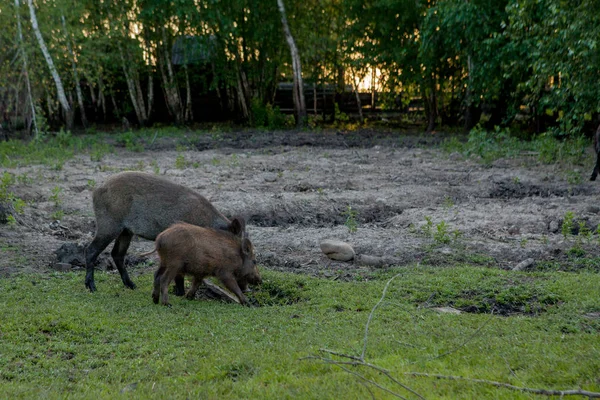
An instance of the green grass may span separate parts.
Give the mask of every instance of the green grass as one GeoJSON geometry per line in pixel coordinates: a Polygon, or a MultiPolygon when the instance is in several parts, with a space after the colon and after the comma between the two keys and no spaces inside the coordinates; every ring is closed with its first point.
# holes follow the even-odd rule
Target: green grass
{"type": "MultiPolygon", "coordinates": [[[[589,139],[582,136],[563,138],[557,138],[548,133],[538,135],[529,140],[522,140],[515,136],[507,129],[501,129],[497,127],[495,131],[487,131],[481,128],[474,128],[469,134],[466,142],[462,142],[454,137],[443,142],[442,147],[448,152],[459,152],[468,157],[477,156],[481,158],[482,162],[488,164],[500,158],[512,158],[519,157],[528,152],[540,162],[546,164],[561,163],[569,165],[580,165],[587,149],[591,147],[589,139]]],[[[579,175],[571,171],[567,178],[574,182],[582,180],[579,175]]]]}
{"type": "MultiPolygon", "coordinates": [[[[385,300],[375,312],[370,327],[365,360],[389,370],[391,375],[427,398],[467,399],[480,398],[534,398],[530,395],[473,383],[410,377],[403,374],[414,371],[480,378],[536,388],[557,389],[581,388],[599,392],[600,348],[598,344],[600,322],[584,314],[600,311],[600,276],[588,273],[518,273],[478,267],[433,268],[429,267],[407,267],[368,276],[361,282],[340,282],[263,270],[264,285],[252,296],[262,307],[247,308],[211,300],[190,301],[172,296],[172,309],[151,302],[152,268],[138,268],[131,271],[139,289],[132,291],[124,288],[117,274],[96,273],[98,292],[90,295],[83,286],[83,273],[26,274],[0,279],[0,392],[4,398],[110,398],[121,395],[131,398],[261,398],[274,399],[297,398],[370,398],[369,389],[377,399],[393,397],[371,385],[368,390],[357,378],[338,367],[305,357],[317,355],[322,348],[346,354],[361,355],[367,319],[389,278],[400,273],[390,284],[385,300]],[[507,317],[487,313],[439,314],[429,306],[446,305],[468,308],[473,304],[489,304],[489,298],[510,303],[536,304],[541,307],[534,313],[517,313],[507,317]]],[[[408,398],[416,398],[380,374],[358,366],[349,369],[408,398]]]]}

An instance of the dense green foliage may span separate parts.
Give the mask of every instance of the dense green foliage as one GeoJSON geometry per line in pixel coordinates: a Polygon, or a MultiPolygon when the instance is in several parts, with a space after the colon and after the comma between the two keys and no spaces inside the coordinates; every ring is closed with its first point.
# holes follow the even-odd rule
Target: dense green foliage
{"type": "MultiPolygon", "coordinates": [[[[403,107],[412,99],[422,97],[431,130],[439,123],[472,128],[483,114],[488,128],[513,123],[516,118],[536,133],[550,130],[555,134],[569,134],[594,129],[600,106],[598,39],[600,35],[600,3],[590,0],[573,3],[560,0],[444,0],[346,0],[285,1],[290,27],[298,45],[306,85],[330,85],[340,90],[365,78],[374,78],[381,108],[403,107]]],[[[76,122],[85,124],[80,104],[91,122],[119,121],[124,116],[136,124],[145,125],[157,121],[181,123],[211,119],[220,109],[258,126],[278,126],[281,122],[268,120],[263,110],[272,108],[277,82],[291,81],[291,63],[275,1],[237,0],[224,2],[179,0],[165,1],[154,0],[110,2],[53,0],[34,4],[41,31],[69,99],[78,116],[76,122]],[[82,94],[81,104],[76,99],[78,85],[82,94]]],[[[66,125],[57,100],[57,91],[33,31],[27,4],[5,0],[0,17],[0,107],[4,112],[4,128],[28,127],[34,110],[39,130],[66,125]],[[31,81],[31,103],[28,94],[26,76],[31,81]],[[17,32],[21,24],[22,40],[17,32]]]]}
{"type": "MultiPolygon", "coordinates": [[[[368,315],[380,298],[385,283],[396,274],[370,323],[365,360],[388,370],[391,376],[427,398],[469,399],[476,398],[532,398],[531,395],[468,382],[409,377],[405,373],[415,371],[499,381],[532,388],[557,389],[579,388],[599,392],[596,370],[600,369],[597,339],[600,326],[593,313],[599,311],[598,274],[520,273],[462,266],[446,269],[423,267],[408,267],[362,277],[361,281],[342,282],[264,271],[265,285],[254,295],[263,307],[246,308],[210,300],[187,300],[174,297],[172,309],[153,304],[150,297],[152,268],[139,268],[134,271],[139,287],[135,292],[124,288],[117,274],[97,274],[101,290],[92,296],[82,287],[82,273],[43,275],[30,274],[0,279],[0,391],[8,398],[108,398],[123,393],[132,398],[368,398],[370,390],[376,398],[393,398],[390,394],[333,365],[309,357],[319,355],[320,348],[356,356],[362,353],[368,315]],[[458,315],[435,312],[434,306],[452,306],[469,312],[458,315]]],[[[408,398],[417,398],[382,375],[364,367],[350,367],[352,371],[408,398]]]]}

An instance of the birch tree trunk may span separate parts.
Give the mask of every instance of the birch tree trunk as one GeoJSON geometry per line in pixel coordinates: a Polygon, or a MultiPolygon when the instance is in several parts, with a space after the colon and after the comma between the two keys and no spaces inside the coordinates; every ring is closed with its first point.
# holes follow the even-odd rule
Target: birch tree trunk
{"type": "Polygon", "coordinates": [[[58,99],[66,116],[67,129],[71,129],[73,121],[72,114],[72,109],[67,99],[61,79],[56,69],[51,56],[48,50],[40,31],[35,11],[32,0],[27,0],[30,13],[30,17],[33,30],[41,50],[43,54],[51,74],[56,86],[58,99]]]}
{"type": "Polygon", "coordinates": [[[84,106],[83,96],[77,70],[76,59],[70,41],[65,20],[64,15],[61,15],[61,19],[65,37],[66,42],[68,50],[71,56],[73,75],[74,79],[78,103],[80,109],[82,125],[87,128],[88,124],[84,106]]]}
{"type": "MultiPolygon", "coordinates": [[[[138,84],[135,83],[133,75],[128,69],[125,60],[121,46],[119,46],[119,50],[122,66],[123,71],[125,76],[128,89],[134,110],[139,123],[142,126],[146,125],[147,119],[143,102],[143,95],[142,98],[142,105],[139,101],[140,97],[138,93],[139,83],[139,79],[137,80],[138,84]]],[[[115,103],[114,105],[115,109],[117,109],[115,103]]],[[[113,104],[114,102],[114,96],[113,98],[113,104]]]]}
{"type": "Polygon", "coordinates": [[[36,111],[35,106],[33,100],[30,81],[28,73],[28,63],[27,56],[24,50],[23,45],[23,38],[20,17],[20,0],[15,0],[15,4],[17,20],[18,35],[19,47],[19,51],[21,55],[23,62],[23,72],[26,80],[27,92],[28,90],[29,103],[31,108],[32,120],[35,133],[34,137],[36,140],[40,138],[40,134],[37,123],[36,111]]]}
{"type": "Polygon", "coordinates": [[[277,0],[278,7],[281,15],[281,19],[286,40],[289,46],[292,59],[293,75],[293,93],[296,123],[298,127],[306,126],[307,114],[303,90],[303,85],[300,59],[294,39],[289,28],[284,5],[283,0],[277,0]]]}
{"type": "Polygon", "coordinates": [[[167,40],[165,28],[162,28],[163,44],[163,55],[161,64],[161,74],[163,78],[167,103],[169,106],[177,124],[181,123],[183,118],[182,103],[179,94],[177,83],[176,83],[172,67],[169,51],[167,45],[167,40]]]}

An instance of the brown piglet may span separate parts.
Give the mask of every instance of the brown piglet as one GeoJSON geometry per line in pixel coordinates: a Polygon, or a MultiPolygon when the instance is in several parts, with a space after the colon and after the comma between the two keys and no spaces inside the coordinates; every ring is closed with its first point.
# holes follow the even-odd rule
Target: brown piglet
{"type": "Polygon", "coordinates": [[[229,231],[224,231],[201,227],[185,223],[176,223],[158,235],[154,246],[160,259],[160,265],[154,276],[154,288],[152,294],[153,301],[156,305],[162,296],[162,305],[169,305],[168,298],[168,286],[175,277],[186,275],[193,276],[192,284],[185,297],[192,300],[204,277],[215,276],[223,283],[225,287],[236,295],[242,305],[248,305],[247,299],[242,292],[250,284],[257,285],[261,283],[261,278],[256,263],[253,245],[243,232],[245,232],[245,220],[240,217],[234,217],[231,222],[229,231]]]}

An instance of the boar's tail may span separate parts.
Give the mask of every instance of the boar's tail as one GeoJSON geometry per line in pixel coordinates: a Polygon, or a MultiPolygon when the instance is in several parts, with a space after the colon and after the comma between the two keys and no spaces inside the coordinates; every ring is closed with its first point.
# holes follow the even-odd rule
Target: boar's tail
{"type": "Polygon", "coordinates": [[[138,257],[142,257],[150,255],[156,252],[157,250],[156,248],[151,251],[146,253],[139,254],[138,257]]]}

